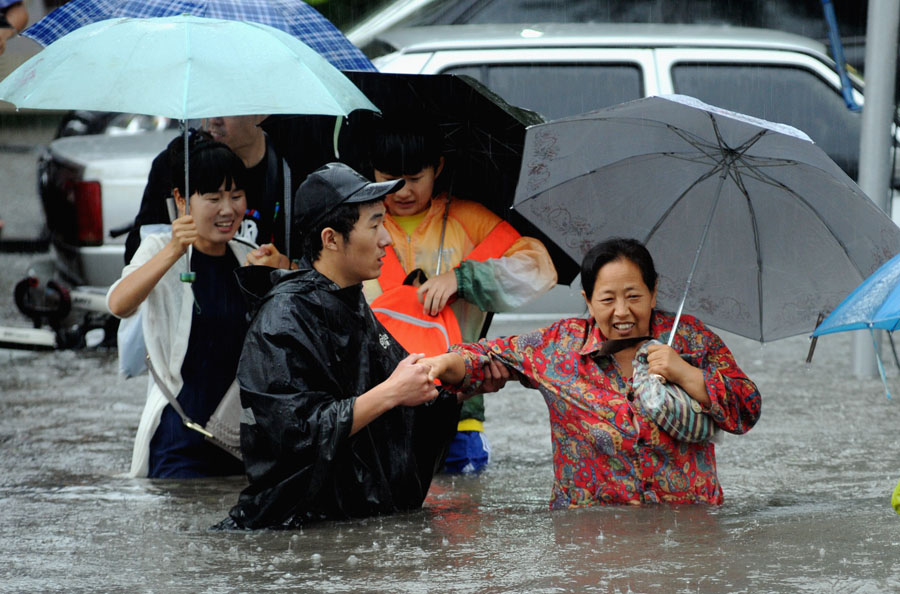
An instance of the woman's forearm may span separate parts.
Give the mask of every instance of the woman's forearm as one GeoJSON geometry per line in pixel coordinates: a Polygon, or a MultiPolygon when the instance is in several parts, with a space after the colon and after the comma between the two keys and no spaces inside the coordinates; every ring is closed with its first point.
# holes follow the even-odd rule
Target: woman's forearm
{"type": "Polygon", "coordinates": [[[119,317],[127,317],[133,314],[154,288],[167,271],[178,261],[181,255],[171,244],[167,244],[164,248],[144,264],[123,278],[116,286],[110,295],[108,301],[110,312],[119,317]]]}
{"type": "Polygon", "coordinates": [[[702,370],[685,362],[689,369],[683,370],[677,383],[695,400],[703,406],[708,407],[711,403],[711,399],[708,392],[704,375],[702,370]]]}

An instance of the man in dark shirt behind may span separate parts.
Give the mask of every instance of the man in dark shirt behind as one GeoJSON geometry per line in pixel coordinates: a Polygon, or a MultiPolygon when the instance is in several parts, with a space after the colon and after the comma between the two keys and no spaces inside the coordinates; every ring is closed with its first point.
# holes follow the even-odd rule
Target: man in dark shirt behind
{"type": "MultiPolygon", "coordinates": [[[[288,268],[286,249],[284,214],[285,196],[291,196],[291,189],[285,180],[285,174],[290,178],[290,170],[276,152],[259,125],[267,115],[245,115],[208,118],[205,122],[205,127],[216,140],[222,142],[231,148],[248,169],[247,186],[247,212],[238,235],[262,246],[272,243],[281,255],[277,267],[288,268]]],[[[168,224],[170,220],[167,203],[172,194],[170,167],[165,150],[153,161],[135,223],[126,240],[125,263],[129,263],[141,241],[140,227],[149,224],[168,224]]]]}

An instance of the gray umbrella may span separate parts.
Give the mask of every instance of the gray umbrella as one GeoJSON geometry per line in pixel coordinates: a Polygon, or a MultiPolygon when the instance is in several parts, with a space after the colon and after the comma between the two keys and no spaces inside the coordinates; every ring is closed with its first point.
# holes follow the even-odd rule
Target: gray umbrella
{"type": "Polygon", "coordinates": [[[660,274],[658,306],[694,314],[710,325],[763,342],[812,331],[820,313],[830,311],[865,278],[900,249],[900,230],[818,146],[799,130],[710,106],[690,97],[672,96],[648,98],[528,128],[514,207],[578,261],[590,246],[612,236],[632,236],[647,244],[660,274]]]}

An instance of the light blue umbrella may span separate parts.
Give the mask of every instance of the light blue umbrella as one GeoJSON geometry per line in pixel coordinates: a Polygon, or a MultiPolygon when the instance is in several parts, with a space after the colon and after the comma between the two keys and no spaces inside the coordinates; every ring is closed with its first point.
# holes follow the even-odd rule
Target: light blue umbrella
{"type": "Polygon", "coordinates": [[[897,356],[891,333],[900,327],[900,253],[884,264],[868,277],[841,302],[815,329],[812,335],[814,339],[826,334],[845,331],[868,329],[873,338],[879,370],[888,397],[890,397],[883,366],[874,334],[875,329],[887,330],[896,362],[897,356]]]}
{"type": "Polygon", "coordinates": [[[339,70],[297,38],[265,24],[183,16],[159,18],[119,18],[102,21],[74,30],[22,64],[0,83],[0,98],[20,107],[43,109],[79,109],[147,114],[182,119],[255,114],[312,114],[344,116],[356,109],[378,110],[339,70]]]}
{"type": "Polygon", "coordinates": [[[210,18],[261,23],[277,28],[298,38],[341,70],[376,70],[370,60],[326,18],[303,0],[70,0],[24,31],[23,34],[46,46],[78,28],[101,20],[119,17],[162,17],[186,14],[210,18]]]}
{"type": "MultiPolygon", "coordinates": [[[[344,116],[357,109],[378,110],[352,82],[320,55],[291,35],[263,24],[180,15],[161,18],[122,18],[106,20],[82,27],[59,39],[21,65],[0,82],[0,98],[19,107],[42,109],[78,109],[148,114],[185,120],[199,118],[260,114],[314,114],[344,116]]],[[[185,281],[194,280],[191,272],[182,275],[185,281]]],[[[185,195],[191,195],[186,182],[185,195]]],[[[184,132],[187,147],[187,127],[184,132]]]]}

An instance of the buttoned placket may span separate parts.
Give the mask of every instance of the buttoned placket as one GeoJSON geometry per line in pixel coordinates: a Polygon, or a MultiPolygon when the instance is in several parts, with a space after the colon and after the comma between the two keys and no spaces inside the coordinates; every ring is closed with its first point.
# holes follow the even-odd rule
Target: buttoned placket
{"type": "Polygon", "coordinates": [[[641,436],[644,431],[643,425],[640,421],[641,415],[638,401],[632,385],[632,378],[625,378],[621,368],[613,355],[608,355],[620,383],[624,384],[626,399],[632,415],[632,423],[638,430],[638,435],[630,452],[622,452],[632,459],[636,474],[634,478],[636,494],[640,497],[641,503],[654,503],[659,501],[658,497],[652,490],[653,483],[650,476],[647,476],[644,465],[645,460],[651,452],[647,439],[641,436]]]}

